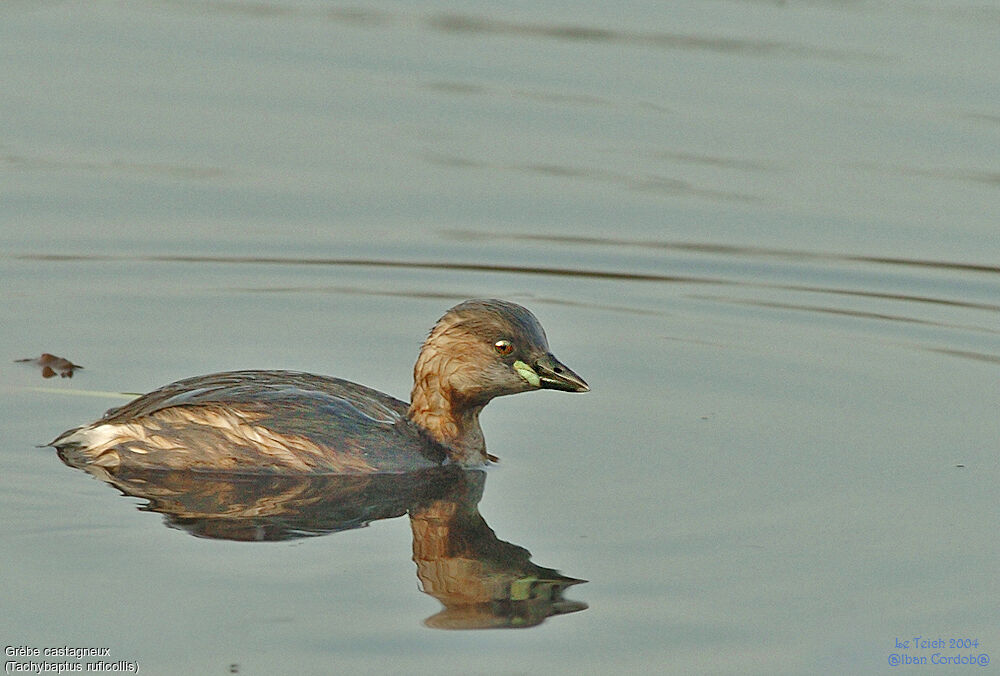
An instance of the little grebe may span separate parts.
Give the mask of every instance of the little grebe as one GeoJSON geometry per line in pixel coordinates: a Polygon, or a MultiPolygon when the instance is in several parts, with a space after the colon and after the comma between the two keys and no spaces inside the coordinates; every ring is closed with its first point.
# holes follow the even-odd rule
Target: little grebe
{"type": "Polygon", "coordinates": [[[172,383],[109,411],[95,423],[65,432],[51,443],[71,465],[94,465],[115,473],[129,468],[239,472],[315,473],[407,472],[448,462],[468,467],[486,464],[490,458],[478,419],[480,411],[494,397],[542,388],[576,392],[589,391],[587,383],[550,354],[544,330],[531,312],[516,304],[498,300],[469,300],[450,309],[433,327],[417,358],[410,404],[359,384],[335,378],[292,371],[235,371],[195,377],[172,383]]]}

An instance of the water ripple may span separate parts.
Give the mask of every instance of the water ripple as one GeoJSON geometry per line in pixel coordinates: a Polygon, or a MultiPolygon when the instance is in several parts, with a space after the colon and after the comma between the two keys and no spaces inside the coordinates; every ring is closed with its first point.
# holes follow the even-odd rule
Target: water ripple
{"type": "Polygon", "coordinates": [[[510,36],[573,42],[644,47],[669,50],[699,51],[750,56],[768,56],[872,61],[880,58],[876,53],[838,49],[778,40],[607,28],[575,23],[552,23],[528,20],[507,20],[461,13],[431,13],[425,14],[393,13],[365,8],[335,8],[294,6],[279,2],[234,2],[230,0],[217,0],[207,3],[188,0],[169,0],[169,4],[196,12],[228,13],[267,19],[290,16],[310,18],[324,18],[330,21],[358,26],[382,27],[390,25],[416,26],[449,35],[510,36]]]}
{"type": "Polygon", "coordinates": [[[875,59],[874,54],[832,49],[780,41],[646,31],[619,30],[576,24],[556,24],[502,20],[463,14],[439,14],[426,19],[426,26],[447,33],[467,33],[483,35],[503,35],[596,43],[621,44],[677,50],[700,51],[757,56],[783,56],[814,57],[839,60],[852,59],[875,59]]]}
{"type": "Polygon", "coordinates": [[[468,169],[472,168],[532,174],[560,178],[579,179],[622,186],[632,191],[676,195],[686,195],[726,201],[751,202],[758,202],[759,198],[746,194],[700,187],[684,179],[651,174],[638,175],[613,171],[591,167],[577,167],[553,163],[497,164],[474,159],[427,151],[419,155],[427,162],[445,167],[468,169]]]}
{"type": "Polygon", "coordinates": [[[987,333],[1000,334],[1000,330],[977,326],[942,322],[907,316],[884,313],[833,307],[761,300],[745,298],[703,295],[691,295],[692,298],[767,308],[846,316],[857,318],[906,323],[945,328],[987,333]]]}
{"type": "Polygon", "coordinates": [[[618,247],[636,247],[646,249],[653,248],[689,252],[758,258],[767,257],[790,259],[872,263],[1000,274],[1000,266],[984,264],[912,258],[848,254],[713,243],[663,240],[638,240],[604,237],[552,235],[521,233],[499,235],[467,230],[453,229],[442,231],[455,238],[472,239],[499,239],[583,245],[594,245],[618,247]]]}
{"type": "Polygon", "coordinates": [[[256,256],[159,255],[63,254],[20,254],[12,257],[17,260],[49,261],[55,262],[90,261],[94,262],[113,261],[129,261],[193,263],[327,266],[348,266],[465,271],[576,277],[610,280],[663,282],[682,282],[704,284],[728,284],[733,283],[722,279],[715,280],[701,277],[635,272],[623,272],[538,266],[523,266],[497,264],[374,259],[311,258],[256,256]]]}
{"type": "MultiPolygon", "coordinates": [[[[836,269],[804,268],[799,266],[747,268],[747,263],[756,258],[786,259],[796,263],[811,261],[862,263],[877,266],[900,266],[993,276],[1000,274],[997,267],[944,261],[809,252],[705,243],[657,241],[645,242],[600,238],[541,235],[492,235],[462,231],[445,231],[451,238],[476,240],[499,239],[637,247],[730,256],[739,259],[736,267],[708,262],[701,273],[670,273],[636,269],[635,263],[620,258],[614,269],[578,266],[527,265],[465,261],[407,260],[379,258],[313,258],[266,256],[79,254],[22,254],[11,257],[20,260],[60,262],[69,261],[142,261],[154,263],[197,263],[224,265],[324,266],[533,275],[618,282],[684,284],[699,287],[727,287],[733,291],[726,295],[690,292],[684,296],[689,299],[804,312],[963,330],[970,333],[1000,334],[992,319],[982,321],[973,315],[938,317],[927,311],[901,313],[894,303],[903,302],[946,310],[1000,313],[1000,304],[989,301],[990,284],[984,289],[986,301],[955,293],[955,280],[907,278],[904,283],[930,287],[933,291],[920,293],[897,289],[900,280],[891,276],[873,277],[848,266],[836,269]],[[823,303],[806,303],[790,294],[808,294],[825,299],[823,303]],[[826,280],[832,276],[841,283],[807,283],[809,277],[826,280]],[[853,300],[856,307],[833,301],[835,296],[853,300]],[[879,302],[889,303],[883,306],[870,306],[879,302]]],[[[254,290],[296,292],[317,290],[296,285],[254,290]]],[[[692,260],[655,262],[659,266],[675,265],[690,268],[692,260]]],[[[335,286],[324,290],[361,294],[357,287],[335,286]]],[[[621,307],[622,311],[658,313],[659,308],[621,307]]],[[[420,290],[410,292],[420,297],[432,297],[420,290]]],[[[367,289],[365,293],[384,293],[367,289]]]]}
{"type": "Polygon", "coordinates": [[[1000,364],[1000,355],[990,354],[972,351],[935,347],[917,346],[928,351],[951,356],[978,361],[1000,364]]]}
{"type": "Polygon", "coordinates": [[[162,162],[146,163],[118,159],[102,160],[94,160],[46,157],[41,155],[29,155],[7,150],[0,154],[0,166],[6,165],[16,170],[32,171],[37,170],[81,171],[99,173],[121,173],[131,175],[137,174],[195,180],[213,179],[226,175],[226,171],[218,167],[174,164],[162,162]]]}

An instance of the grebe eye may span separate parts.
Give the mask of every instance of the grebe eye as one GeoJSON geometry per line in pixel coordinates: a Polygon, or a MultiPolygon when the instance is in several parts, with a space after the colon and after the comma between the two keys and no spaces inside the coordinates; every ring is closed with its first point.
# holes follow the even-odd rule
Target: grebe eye
{"type": "Polygon", "coordinates": [[[514,347],[510,340],[502,339],[494,342],[494,348],[497,353],[502,356],[510,355],[514,351],[514,347]]]}

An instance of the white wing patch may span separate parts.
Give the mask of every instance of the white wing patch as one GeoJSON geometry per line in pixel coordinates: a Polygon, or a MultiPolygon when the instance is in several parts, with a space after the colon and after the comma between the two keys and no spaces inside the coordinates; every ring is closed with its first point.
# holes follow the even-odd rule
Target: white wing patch
{"type": "Polygon", "coordinates": [[[100,423],[76,430],[56,440],[53,445],[73,445],[94,464],[111,469],[117,468],[122,463],[122,454],[145,456],[155,453],[159,459],[153,464],[178,469],[184,469],[200,464],[198,460],[208,460],[209,464],[220,469],[238,469],[242,466],[277,467],[303,472],[317,471],[368,472],[374,470],[362,457],[343,454],[332,456],[322,447],[300,435],[279,434],[254,423],[264,417],[264,413],[204,406],[177,406],[160,410],[127,423],[100,423]],[[226,448],[252,448],[259,458],[256,462],[237,461],[226,448]],[[203,436],[197,448],[189,447],[190,438],[203,436]]]}

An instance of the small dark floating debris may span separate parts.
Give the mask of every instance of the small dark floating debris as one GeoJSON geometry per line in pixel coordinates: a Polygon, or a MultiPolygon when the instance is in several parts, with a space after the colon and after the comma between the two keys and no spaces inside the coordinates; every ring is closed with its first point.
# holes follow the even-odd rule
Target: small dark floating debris
{"type": "Polygon", "coordinates": [[[29,363],[37,366],[41,369],[43,378],[51,378],[58,374],[61,378],[72,378],[75,370],[83,369],[83,367],[73,363],[67,359],[47,353],[43,353],[40,357],[36,358],[17,359],[15,362],[22,363],[29,363]]]}

